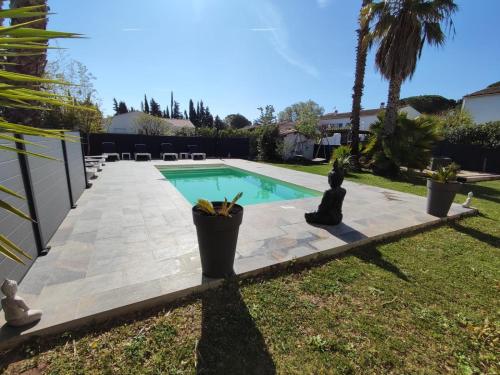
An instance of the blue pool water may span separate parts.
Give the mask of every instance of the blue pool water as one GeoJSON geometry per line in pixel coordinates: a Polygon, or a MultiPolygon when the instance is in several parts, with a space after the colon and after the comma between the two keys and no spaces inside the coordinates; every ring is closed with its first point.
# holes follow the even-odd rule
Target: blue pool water
{"type": "Polygon", "coordinates": [[[164,169],[160,171],[183,195],[192,205],[196,204],[197,200],[201,198],[211,201],[223,201],[225,196],[230,201],[239,192],[243,192],[243,197],[237,202],[243,206],[254,204],[321,196],[320,192],[243,170],[229,167],[208,167],[206,168],[186,168],[164,169]]]}

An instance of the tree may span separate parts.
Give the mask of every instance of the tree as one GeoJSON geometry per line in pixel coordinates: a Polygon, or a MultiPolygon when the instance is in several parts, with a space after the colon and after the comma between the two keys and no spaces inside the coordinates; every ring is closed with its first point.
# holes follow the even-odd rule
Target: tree
{"type": "Polygon", "coordinates": [[[356,63],[355,72],[355,78],[352,97],[351,128],[351,161],[352,169],[356,170],[360,170],[359,157],[359,137],[360,119],[361,103],[364,87],[364,79],[366,67],[366,63],[369,46],[368,38],[369,34],[370,15],[368,6],[373,0],[363,0],[358,20],[359,27],[357,31],[356,63]]]}
{"type": "Polygon", "coordinates": [[[189,117],[185,109],[184,111],[184,119],[187,119],[185,120],[189,119],[189,117]]]}
{"type": "Polygon", "coordinates": [[[115,111],[115,115],[118,114],[118,106],[119,106],[117,101],[116,98],[113,98],[113,110],[115,111]]]}
{"type": "MultiPolygon", "coordinates": [[[[78,108],[74,109],[76,112],[77,125],[77,129],[81,131],[85,135],[87,147],[87,154],[91,153],[90,152],[90,148],[89,137],[91,133],[98,133],[103,131],[103,116],[99,106],[91,101],[91,97],[89,95],[86,99],[78,108]]],[[[126,103],[120,102],[121,103],[125,104],[126,103]]]]}
{"type": "Polygon", "coordinates": [[[260,116],[256,121],[255,119],[254,125],[259,126],[276,125],[276,121],[275,110],[273,105],[266,105],[264,109],[261,107],[257,108],[260,112],[260,116]]]}
{"type": "Polygon", "coordinates": [[[458,7],[453,0],[389,0],[383,2],[371,4],[370,8],[375,20],[372,33],[373,38],[379,43],[375,58],[377,68],[389,82],[389,89],[384,126],[384,135],[389,138],[394,132],[398,115],[398,108],[402,83],[407,79],[412,77],[416,69],[417,61],[421,56],[423,48],[426,44],[439,46],[445,43],[446,35],[441,26],[453,32],[453,22],[451,16],[457,11],[458,7]]]}
{"type": "MultiPolygon", "coordinates": [[[[5,66],[6,70],[11,72],[39,77],[43,77],[47,61],[47,39],[37,40],[37,45],[30,48],[22,49],[17,49],[15,55],[6,54],[6,61],[10,64],[5,66]]],[[[21,122],[26,125],[41,126],[41,113],[39,110],[30,108],[5,108],[4,113],[7,120],[11,122],[17,123],[21,122]]],[[[37,14],[37,16],[16,18],[11,18],[10,26],[13,26],[27,22],[38,20],[37,22],[31,24],[27,27],[34,29],[46,30],[48,19],[47,17],[41,17],[37,14]]],[[[15,10],[23,7],[34,6],[40,6],[41,12],[48,12],[47,0],[10,0],[10,9],[15,10]]],[[[41,86],[40,83],[32,82],[26,82],[25,87],[40,90],[41,86]]]]}
{"type": "Polygon", "coordinates": [[[174,100],[173,91],[171,91],[171,101],[170,105],[171,113],[172,117],[170,118],[176,118],[173,116],[174,110],[174,100]]]}
{"type": "Polygon", "coordinates": [[[453,109],[457,107],[457,101],[452,99],[448,99],[438,95],[423,95],[419,96],[415,96],[406,98],[400,100],[400,106],[409,105],[418,111],[422,113],[429,114],[437,114],[445,112],[453,109]]]}
{"type": "Polygon", "coordinates": [[[278,114],[279,122],[295,122],[302,116],[306,114],[311,115],[318,117],[322,116],[325,110],[315,102],[311,100],[304,102],[299,102],[291,105],[287,107],[282,111],[278,114]]]}
{"type": "Polygon", "coordinates": [[[170,118],[170,115],[168,106],[167,105],[165,116],[165,118],[170,118]]]}
{"type": "Polygon", "coordinates": [[[150,103],[150,114],[157,117],[161,117],[162,115],[161,109],[159,104],[153,99],[155,98],[151,98],[150,103]]]}
{"type": "Polygon", "coordinates": [[[178,102],[174,100],[173,105],[171,108],[171,117],[169,118],[176,119],[181,119],[182,117],[181,111],[180,110],[180,106],[178,102]]]}
{"type": "Polygon", "coordinates": [[[236,129],[240,129],[251,125],[251,121],[249,120],[244,116],[238,113],[236,114],[231,114],[227,116],[224,120],[224,121],[228,126],[233,128],[236,129]]]}
{"type": "Polygon", "coordinates": [[[215,118],[214,122],[214,126],[217,130],[221,130],[225,128],[225,122],[221,120],[219,116],[217,115],[215,118]]]}
{"type": "Polygon", "coordinates": [[[164,135],[166,130],[166,125],[165,120],[155,116],[149,115],[151,114],[142,113],[135,119],[134,124],[136,127],[138,134],[158,136],[160,135],[164,135]]]}
{"type": "Polygon", "coordinates": [[[190,99],[189,102],[189,119],[193,125],[197,126],[197,113],[192,99],[190,99]]]}
{"type": "Polygon", "coordinates": [[[319,121],[319,117],[318,113],[310,110],[305,110],[300,113],[298,118],[296,120],[296,130],[307,137],[314,140],[316,139],[319,133],[318,129],[319,121]]]}
{"type": "Polygon", "coordinates": [[[118,107],[117,114],[121,114],[128,113],[129,111],[125,102],[121,101],[120,101],[118,105],[118,107]]]}
{"type": "Polygon", "coordinates": [[[395,131],[391,140],[387,139],[384,134],[384,112],[378,116],[378,121],[371,125],[370,130],[372,133],[363,152],[370,160],[370,165],[375,173],[385,175],[396,175],[400,173],[400,167],[403,166],[414,169],[423,170],[429,163],[434,145],[440,138],[436,122],[431,118],[427,116],[421,116],[414,120],[408,119],[406,113],[398,114],[395,131]]]}
{"type": "Polygon", "coordinates": [[[147,98],[145,94],[144,96],[144,113],[145,113],[149,114],[150,112],[149,104],[147,98]]]}

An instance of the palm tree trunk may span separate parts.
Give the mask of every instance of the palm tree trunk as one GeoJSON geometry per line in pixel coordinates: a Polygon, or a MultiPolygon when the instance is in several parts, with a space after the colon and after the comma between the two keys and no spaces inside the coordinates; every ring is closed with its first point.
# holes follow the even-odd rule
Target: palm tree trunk
{"type": "MultiPolygon", "coordinates": [[[[44,73],[47,61],[46,50],[35,56],[25,56],[9,57],[8,61],[17,64],[7,66],[9,71],[41,77],[44,73]]],[[[23,109],[8,109],[5,114],[6,118],[12,122],[35,126],[40,126],[41,118],[41,111],[37,110],[23,109]]],[[[45,6],[46,11],[48,11],[47,0],[11,0],[10,5],[11,9],[15,9],[28,6],[41,5],[45,6]]],[[[30,26],[30,27],[40,29],[46,29],[48,20],[46,16],[44,19],[30,26]]],[[[15,25],[19,23],[25,22],[40,18],[40,17],[35,18],[13,19],[10,25],[15,25]]],[[[34,52],[32,51],[27,51],[19,50],[19,52],[34,52]]],[[[40,86],[34,86],[30,88],[36,89],[40,86]]]]}
{"type": "Polygon", "coordinates": [[[399,77],[391,77],[389,84],[389,88],[387,105],[386,109],[384,125],[384,136],[389,137],[393,134],[395,129],[398,115],[398,110],[400,97],[400,93],[403,80],[399,77]]]}
{"type": "Polygon", "coordinates": [[[369,31],[369,21],[363,18],[363,8],[372,2],[372,0],[363,0],[359,18],[359,27],[357,31],[356,64],[354,85],[353,87],[351,121],[351,166],[353,170],[359,171],[361,168],[359,161],[359,139],[360,119],[361,103],[364,87],[364,79],[368,49],[368,45],[366,42],[366,37],[369,31]]]}

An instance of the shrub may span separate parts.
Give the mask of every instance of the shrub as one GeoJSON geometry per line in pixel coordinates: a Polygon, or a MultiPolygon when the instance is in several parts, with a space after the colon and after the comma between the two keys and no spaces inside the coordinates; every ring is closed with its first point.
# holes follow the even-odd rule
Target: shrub
{"type": "Polygon", "coordinates": [[[399,115],[394,134],[389,138],[383,138],[383,130],[384,114],[380,114],[377,122],[371,126],[372,133],[363,152],[369,159],[369,165],[375,173],[386,175],[395,175],[399,173],[401,165],[408,168],[422,170],[428,166],[432,153],[432,149],[435,144],[440,138],[438,134],[438,127],[435,121],[428,117],[420,117],[414,120],[408,119],[406,114],[403,113],[399,115]]]}
{"type": "Polygon", "coordinates": [[[450,143],[455,144],[472,145],[476,145],[488,148],[496,148],[500,147],[500,121],[496,121],[478,125],[468,125],[446,128],[443,132],[444,139],[450,143]]]}
{"type": "Polygon", "coordinates": [[[350,164],[351,154],[351,147],[346,145],[343,145],[336,148],[332,151],[332,153],[330,161],[332,162],[337,161],[339,168],[343,169],[345,171],[343,172],[348,172],[350,164]]]}
{"type": "Polygon", "coordinates": [[[280,138],[278,126],[274,125],[267,125],[261,126],[257,142],[258,158],[259,160],[268,161],[276,161],[281,159],[282,142],[280,138]]]}

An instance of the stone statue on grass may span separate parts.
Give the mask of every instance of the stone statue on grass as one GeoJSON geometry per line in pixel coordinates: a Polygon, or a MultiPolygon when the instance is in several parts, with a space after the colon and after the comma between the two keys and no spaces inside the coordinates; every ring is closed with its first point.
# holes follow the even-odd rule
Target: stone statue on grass
{"type": "Polygon", "coordinates": [[[328,173],[328,181],[331,188],[324,193],[322,200],[316,212],[306,213],[305,216],[306,221],[311,224],[332,225],[338,225],[343,219],[342,210],[343,201],[347,191],[341,187],[344,179],[344,172],[341,167],[340,169],[336,160],[333,165],[333,169],[328,173]]]}
{"type": "Polygon", "coordinates": [[[42,311],[30,309],[26,304],[23,298],[16,295],[17,291],[17,282],[15,281],[6,279],[2,285],[1,290],[5,297],[0,301],[5,315],[5,319],[10,326],[19,327],[31,324],[41,319],[42,311]]]}

